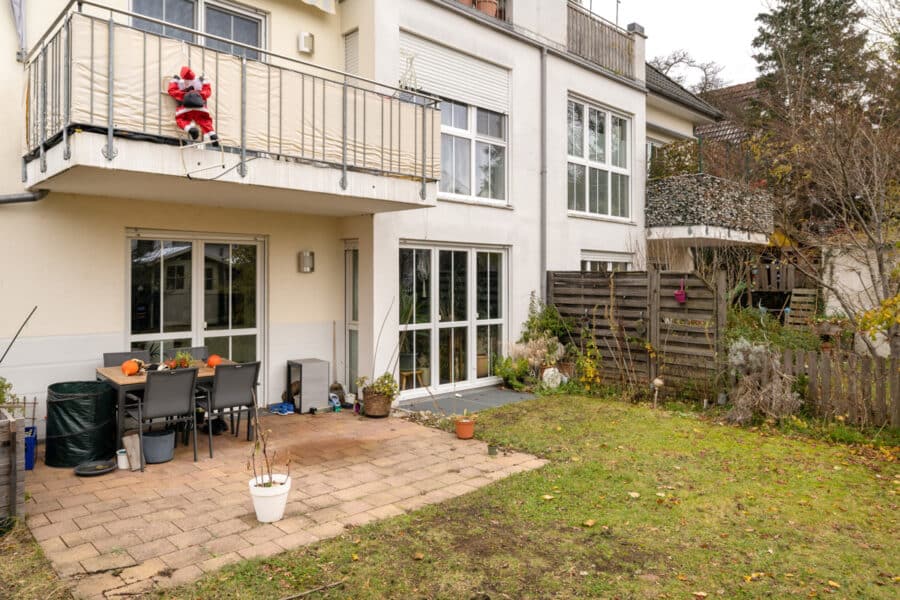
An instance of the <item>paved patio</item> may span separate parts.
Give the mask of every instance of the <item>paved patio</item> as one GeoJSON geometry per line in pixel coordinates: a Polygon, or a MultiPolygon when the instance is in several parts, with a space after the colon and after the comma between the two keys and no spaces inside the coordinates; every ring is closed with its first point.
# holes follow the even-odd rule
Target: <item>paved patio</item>
{"type": "Polygon", "coordinates": [[[200,460],[194,464],[190,447],[179,446],[172,462],[148,466],[146,472],[118,472],[94,478],[78,478],[68,469],[48,468],[40,461],[26,479],[28,525],[58,573],[71,580],[77,598],[123,598],[146,589],[185,583],[238,560],[271,555],[341,534],[346,528],[397,515],[469,492],[511,474],[540,467],[545,461],[523,454],[489,457],[484,442],[458,440],[451,434],[395,418],[369,419],[346,412],[313,415],[267,416],[263,419],[281,456],[290,453],[293,484],[284,520],[266,526],[256,521],[248,491],[246,461],[251,444],[226,434],[215,438],[215,459],[209,459],[205,436],[199,436],[200,460]]]}
{"type": "Polygon", "coordinates": [[[430,411],[438,413],[455,414],[462,414],[464,410],[470,413],[501,406],[507,404],[535,398],[533,394],[518,392],[494,386],[495,387],[483,387],[458,393],[447,393],[415,400],[401,405],[400,408],[411,411],[430,411]]]}

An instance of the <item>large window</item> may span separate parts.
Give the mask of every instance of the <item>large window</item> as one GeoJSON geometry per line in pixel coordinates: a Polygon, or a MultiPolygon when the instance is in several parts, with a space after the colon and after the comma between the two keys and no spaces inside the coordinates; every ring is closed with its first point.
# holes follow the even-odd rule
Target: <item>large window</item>
{"type": "Polygon", "coordinates": [[[567,114],[568,141],[567,189],[568,211],[578,213],[625,218],[630,217],[630,180],[629,137],[630,121],[626,118],[589,104],[569,99],[567,114]]]}
{"type": "Polygon", "coordinates": [[[443,386],[447,390],[459,383],[494,376],[495,360],[502,355],[504,327],[504,255],[501,251],[452,248],[409,248],[399,249],[399,337],[399,380],[401,391],[432,386],[443,386]]]}
{"type": "Polygon", "coordinates": [[[500,113],[451,101],[445,101],[441,103],[442,125],[441,147],[442,167],[439,192],[446,197],[462,197],[506,201],[506,157],[507,135],[506,116],[500,113]]]}
{"type": "Polygon", "coordinates": [[[581,257],[581,271],[586,272],[602,272],[609,273],[630,270],[632,256],[624,253],[607,253],[584,251],[581,257]]]}
{"type": "MultiPolygon", "coordinates": [[[[204,31],[209,34],[256,47],[262,47],[264,38],[263,33],[264,20],[260,14],[225,3],[202,0],[133,0],[133,12],[176,25],[204,31]]],[[[192,34],[173,27],[166,27],[135,17],[133,26],[146,31],[194,42],[192,34]]],[[[259,59],[258,52],[215,39],[206,39],[205,43],[208,47],[253,59],[259,59]]]]}

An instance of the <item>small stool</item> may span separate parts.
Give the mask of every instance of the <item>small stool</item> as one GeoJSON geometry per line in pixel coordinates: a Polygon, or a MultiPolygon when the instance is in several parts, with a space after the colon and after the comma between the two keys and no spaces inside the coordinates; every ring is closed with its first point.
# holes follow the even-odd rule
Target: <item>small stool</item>
{"type": "Polygon", "coordinates": [[[400,389],[403,390],[408,389],[406,383],[409,378],[414,377],[421,387],[427,386],[423,380],[423,369],[417,369],[413,370],[400,371],[400,389]]]}

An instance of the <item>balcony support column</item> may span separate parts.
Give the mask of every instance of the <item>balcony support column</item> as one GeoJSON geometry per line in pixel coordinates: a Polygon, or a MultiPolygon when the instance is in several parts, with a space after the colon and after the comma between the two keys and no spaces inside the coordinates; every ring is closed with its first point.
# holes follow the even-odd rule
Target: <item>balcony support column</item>
{"type": "Polygon", "coordinates": [[[420,199],[425,200],[426,198],[426,160],[427,138],[426,130],[428,107],[427,101],[422,101],[422,154],[421,158],[422,162],[421,173],[421,178],[420,199]]]}
{"type": "Polygon", "coordinates": [[[63,153],[64,160],[70,160],[71,156],[71,149],[68,134],[68,126],[70,122],[71,106],[71,28],[71,19],[69,16],[63,29],[65,33],[64,54],[63,74],[65,79],[63,86],[63,102],[62,135],[64,148],[63,153]]]}
{"type": "Polygon", "coordinates": [[[41,76],[40,97],[40,172],[46,172],[47,168],[46,155],[45,151],[46,145],[47,117],[47,95],[48,91],[47,80],[47,47],[45,46],[41,51],[39,60],[41,61],[40,78],[41,76]]]}
{"type": "MultiPolygon", "coordinates": [[[[342,175],[340,181],[341,189],[346,190],[348,185],[347,174],[347,154],[348,110],[348,93],[347,80],[345,76],[342,86],[342,175]]],[[[323,131],[324,129],[324,120],[323,122],[323,131]]]]}
{"type": "Polygon", "coordinates": [[[241,117],[241,134],[240,163],[238,167],[238,172],[241,177],[246,177],[247,172],[246,163],[246,109],[247,101],[246,97],[247,93],[247,67],[246,56],[241,56],[241,105],[240,109],[241,117]]]}
{"type": "Polygon", "coordinates": [[[107,58],[108,62],[107,77],[108,75],[107,122],[107,143],[102,152],[103,156],[110,162],[118,155],[114,145],[114,57],[115,53],[114,38],[114,32],[115,22],[111,15],[108,24],[108,53],[107,58]]]}

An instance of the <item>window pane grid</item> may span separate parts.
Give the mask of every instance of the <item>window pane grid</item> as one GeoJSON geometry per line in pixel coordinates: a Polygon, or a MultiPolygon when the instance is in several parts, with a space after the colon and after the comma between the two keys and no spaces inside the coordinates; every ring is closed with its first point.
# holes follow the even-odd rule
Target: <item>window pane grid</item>
{"type": "Polygon", "coordinates": [[[623,218],[630,217],[630,173],[628,158],[628,119],[575,100],[569,100],[567,111],[568,151],[569,158],[567,174],[567,206],[569,211],[623,218]]]}
{"type": "Polygon", "coordinates": [[[441,102],[442,139],[441,150],[441,178],[438,190],[443,193],[489,200],[506,200],[506,152],[507,118],[504,114],[447,100],[441,102]]]}

